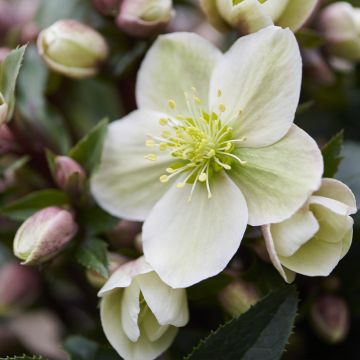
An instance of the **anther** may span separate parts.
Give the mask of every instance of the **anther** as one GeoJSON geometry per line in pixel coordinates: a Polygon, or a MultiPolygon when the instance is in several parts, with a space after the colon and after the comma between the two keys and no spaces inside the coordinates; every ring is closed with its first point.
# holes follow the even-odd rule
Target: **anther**
{"type": "Polygon", "coordinates": [[[172,99],[171,98],[168,102],[168,104],[169,108],[173,110],[174,109],[176,108],[176,102],[172,99]]]}
{"type": "Polygon", "coordinates": [[[150,139],[148,140],[146,140],[145,145],[148,147],[154,147],[156,143],[155,142],[154,140],[150,139]]]}
{"type": "Polygon", "coordinates": [[[160,118],[159,122],[161,126],[166,126],[168,123],[168,119],[164,118],[160,118]]]}
{"type": "Polygon", "coordinates": [[[169,178],[169,176],[165,175],[161,175],[163,176],[159,176],[161,177],[159,178],[161,183],[165,183],[168,182],[169,178]]]}
{"type": "Polygon", "coordinates": [[[167,173],[171,174],[175,172],[176,170],[172,168],[167,168],[166,171],[167,173]]]}
{"type": "Polygon", "coordinates": [[[198,178],[200,182],[205,182],[207,179],[207,174],[205,173],[201,173],[198,178]]]}
{"type": "Polygon", "coordinates": [[[219,99],[222,95],[222,92],[219,88],[217,91],[217,96],[219,99]]]}
{"type": "Polygon", "coordinates": [[[159,146],[160,151],[164,151],[167,150],[167,144],[165,143],[160,143],[159,146]]]}
{"type": "Polygon", "coordinates": [[[180,183],[179,183],[175,186],[180,189],[181,188],[182,188],[187,184],[184,182],[180,183]]]}
{"type": "Polygon", "coordinates": [[[222,113],[226,111],[226,109],[225,104],[221,103],[220,103],[218,107],[220,112],[222,113]]]}
{"type": "Polygon", "coordinates": [[[156,161],[157,159],[157,155],[152,153],[145,156],[146,161],[147,160],[152,161],[156,161]]]}
{"type": "Polygon", "coordinates": [[[216,153],[214,149],[211,149],[208,153],[207,155],[210,157],[214,156],[216,153]]]}

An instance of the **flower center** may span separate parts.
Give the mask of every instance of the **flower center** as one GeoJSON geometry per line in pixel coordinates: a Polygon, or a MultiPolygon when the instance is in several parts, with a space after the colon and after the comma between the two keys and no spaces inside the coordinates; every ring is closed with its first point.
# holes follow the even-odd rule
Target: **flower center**
{"type": "MultiPolygon", "coordinates": [[[[207,112],[203,110],[201,100],[197,95],[196,89],[192,87],[190,93],[185,92],[185,96],[188,109],[188,115],[178,114],[176,111],[176,104],[174,100],[170,99],[168,103],[169,108],[174,112],[174,117],[162,118],[158,121],[163,128],[160,137],[149,135],[149,139],[145,142],[147,147],[157,147],[162,151],[168,151],[176,160],[160,178],[161,183],[165,183],[175,176],[186,173],[181,182],[177,183],[177,188],[182,188],[187,184],[192,185],[189,202],[198,183],[205,183],[208,194],[208,198],[212,198],[209,179],[222,170],[230,170],[232,161],[236,161],[243,165],[247,164],[233,153],[237,142],[242,142],[246,138],[236,139],[232,139],[232,129],[223,119],[226,108],[224,104],[220,103],[217,109],[207,112]]],[[[156,154],[151,153],[146,156],[147,160],[154,161],[157,159],[156,154]]],[[[217,96],[221,98],[222,92],[218,90],[217,96]]]]}

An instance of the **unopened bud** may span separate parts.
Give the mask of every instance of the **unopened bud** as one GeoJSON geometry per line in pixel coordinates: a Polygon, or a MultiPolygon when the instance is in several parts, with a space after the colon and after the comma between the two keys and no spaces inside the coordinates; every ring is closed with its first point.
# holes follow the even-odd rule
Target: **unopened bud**
{"type": "Polygon", "coordinates": [[[0,47],[0,63],[2,63],[10,52],[11,50],[9,48],[5,47],[0,47]]]}
{"type": "MultiPolygon", "coordinates": [[[[108,256],[108,268],[109,276],[111,276],[119,267],[123,265],[130,260],[130,259],[119,254],[115,253],[109,253],[108,256]]],[[[86,275],[88,280],[90,284],[96,288],[100,288],[106,283],[107,279],[100,274],[96,272],[91,270],[87,270],[86,275]]]]}
{"type": "Polygon", "coordinates": [[[106,16],[116,16],[119,10],[120,6],[120,0],[93,0],[93,4],[96,9],[102,14],[106,16]]]}
{"type": "Polygon", "coordinates": [[[347,305],[343,299],[332,295],[324,295],[318,299],[313,305],[311,309],[311,318],[314,329],[319,336],[329,343],[336,343],[340,342],[346,338],[349,328],[349,314],[347,305]]]}
{"type": "Polygon", "coordinates": [[[159,33],[164,30],[170,21],[174,13],[174,12],[171,0],[124,0],[120,8],[120,12],[117,18],[117,25],[124,31],[131,35],[139,37],[148,37],[159,33]]]}
{"type": "Polygon", "coordinates": [[[35,270],[21,265],[16,262],[10,262],[0,267],[0,315],[22,306],[26,306],[32,302],[37,294],[39,287],[39,279],[35,270]]]}
{"type": "Polygon", "coordinates": [[[225,288],[223,289],[219,295],[219,299],[220,303],[227,313],[233,316],[238,316],[246,312],[253,305],[257,303],[260,297],[256,288],[253,284],[239,280],[230,284],[225,288]]]}
{"type": "Polygon", "coordinates": [[[337,2],[326,7],[319,16],[319,27],[323,34],[326,41],[326,49],[329,54],[336,57],[351,61],[360,61],[360,8],[355,8],[350,4],[346,2],[337,2]]]}
{"type": "Polygon", "coordinates": [[[83,78],[92,76],[96,74],[98,70],[98,65],[107,57],[108,51],[108,47],[102,35],[90,27],[75,20],[64,19],[58,21],[49,27],[43,30],[39,35],[37,43],[39,53],[48,66],[53,70],[69,77],[76,78],[83,78]]]}
{"type": "Polygon", "coordinates": [[[55,207],[47,207],[37,212],[25,221],[20,227],[16,233],[13,246],[15,255],[20,259],[23,260],[23,264],[29,265],[38,264],[47,261],[64,248],[77,232],[77,226],[70,211],[55,207]]]}
{"type": "Polygon", "coordinates": [[[8,106],[1,92],[0,94],[0,126],[6,122],[7,121],[8,113],[8,106]]]}
{"type": "Polygon", "coordinates": [[[55,160],[55,180],[58,186],[62,189],[71,194],[76,195],[80,193],[83,188],[86,177],[85,171],[83,169],[76,161],[69,157],[65,156],[57,156],[55,160]]]}
{"type": "Polygon", "coordinates": [[[108,234],[108,236],[112,244],[115,248],[134,247],[136,235],[141,232],[141,223],[132,221],[125,220],[121,220],[108,234]]]}

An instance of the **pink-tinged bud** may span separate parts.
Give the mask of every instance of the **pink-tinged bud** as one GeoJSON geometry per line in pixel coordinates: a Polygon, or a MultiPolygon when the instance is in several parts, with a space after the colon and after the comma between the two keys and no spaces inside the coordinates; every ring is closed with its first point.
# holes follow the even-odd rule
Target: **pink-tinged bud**
{"type": "Polygon", "coordinates": [[[71,212],[57,207],[48,207],[37,212],[25,221],[18,230],[15,236],[13,247],[14,253],[19,259],[23,260],[22,264],[30,265],[42,263],[50,259],[63,249],[74,236],[77,231],[77,225],[74,220],[73,216],[71,212]]]}
{"type": "Polygon", "coordinates": [[[134,247],[135,243],[135,238],[137,234],[141,233],[141,223],[132,221],[125,220],[121,220],[108,234],[108,236],[112,244],[115,248],[134,247]]]}
{"type": "Polygon", "coordinates": [[[119,11],[121,1],[119,0],[93,0],[93,4],[96,9],[102,14],[106,16],[116,16],[119,11]]]}
{"type": "Polygon", "coordinates": [[[347,305],[344,300],[336,296],[330,295],[324,295],[318,299],[313,305],[311,309],[311,318],[314,329],[319,336],[329,343],[338,343],[345,339],[348,333],[349,327],[349,314],[347,305]]]}
{"type": "MultiPolygon", "coordinates": [[[[109,260],[108,268],[109,276],[110,276],[121,266],[128,262],[130,259],[126,257],[119,254],[110,252],[108,255],[108,262],[109,260]]],[[[100,274],[91,270],[87,270],[86,275],[88,280],[90,284],[96,288],[100,288],[105,284],[108,279],[104,277],[100,274]]]]}
{"type": "Polygon", "coordinates": [[[360,8],[355,8],[347,2],[337,2],[326,7],[319,16],[319,27],[323,34],[326,41],[326,48],[328,53],[333,56],[350,61],[360,61],[360,8]]]}
{"type": "Polygon", "coordinates": [[[102,35],[90,27],[75,20],[64,19],[58,21],[49,27],[40,32],[37,42],[39,53],[48,66],[53,70],[69,77],[76,78],[84,78],[92,76],[96,74],[98,70],[98,65],[105,60],[108,54],[108,47],[102,35]]]}
{"type": "Polygon", "coordinates": [[[10,262],[0,267],[0,314],[3,314],[23,306],[29,305],[33,301],[37,294],[39,289],[39,280],[38,275],[35,270],[21,265],[16,262],[10,262]]]}
{"type": "Polygon", "coordinates": [[[232,283],[223,289],[219,295],[219,299],[220,303],[226,312],[233,316],[238,316],[248,311],[251,306],[254,305],[259,301],[260,297],[256,288],[253,284],[239,280],[232,283]]]}
{"type": "Polygon", "coordinates": [[[117,18],[117,26],[132,36],[141,37],[148,37],[159,33],[165,29],[173,16],[174,12],[171,0],[124,0],[120,7],[120,12],[117,18]]]}
{"type": "Polygon", "coordinates": [[[83,189],[86,177],[85,171],[83,169],[76,161],[69,157],[65,156],[57,156],[55,160],[55,180],[58,186],[62,189],[74,195],[80,194],[83,189]]]}
{"type": "Polygon", "coordinates": [[[0,63],[2,63],[10,52],[11,51],[10,48],[4,47],[0,47],[0,63]]]}

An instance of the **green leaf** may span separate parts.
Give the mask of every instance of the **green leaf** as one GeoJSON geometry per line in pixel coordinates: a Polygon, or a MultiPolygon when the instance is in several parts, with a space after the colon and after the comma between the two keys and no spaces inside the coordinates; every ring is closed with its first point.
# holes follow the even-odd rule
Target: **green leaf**
{"type": "Polygon", "coordinates": [[[71,360],[96,360],[96,354],[98,350],[98,344],[95,342],[85,338],[81,336],[70,336],[65,340],[64,345],[65,350],[69,353],[71,360]]]}
{"type": "Polygon", "coordinates": [[[324,177],[330,177],[330,178],[334,177],[338,170],[340,164],[343,158],[341,154],[343,143],[343,130],[342,130],[336,134],[322,149],[322,153],[324,161],[324,177]]]}
{"type": "Polygon", "coordinates": [[[314,30],[306,28],[303,28],[296,32],[296,37],[298,42],[302,48],[308,48],[312,49],[313,48],[317,48],[323,45],[324,44],[324,40],[320,33],[319,33],[314,30]]]}
{"type": "Polygon", "coordinates": [[[8,120],[12,115],[14,104],[14,96],[16,83],[17,79],[23,59],[26,47],[26,45],[11,51],[6,57],[1,65],[0,70],[0,89],[3,96],[5,100],[9,107],[9,111],[8,120]]]}
{"type": "Polygon", "coordinates": [[[297,109],[296,114],[297,115],[298,115],[302,114],[306,112],[314,105],[314,101],[312,100],[305,102],[301,104],[300,103],[297,109]]]}
{"type": "Polygon", "coordinates": [[[68,204],[69,200],[67,195],[63,192],[59,190],[55,189],[47,189],[34,192],[5,206],[0,209],[0,213],[14,220],[24,221],[30,216],[37,211],[50,206],[60,206],[68,204]]]}
{"type": "Polygon", "coordinates": [[[247,312],[241,316],[232,320],[221,326],[206,339],[202,341],[186,359],[197,360],[231,360],[235,359],[248,360],[275,360],[280,359],[291,332],[296,314],[298,300],[296,289],[292,286],[285,286],[280,289],[272,293],[253,307],[247,312]]]}
{"type": "Polygon", "coordinates": [[[89,239],[83,243],[80,247],[77,252],[77,259],[79,263],[87,269],[91,270],[97,273],[106,278],[108,277],[108,266],[107,247],[107,243],[99,239],[89,239]]]}
{"type": "Polygon", "coordinates": [[[68,155],[78,162],[86,171],[90,174],[95,170],[101,159],[102,150],[105,137],[107,129],[108,119],[103,119],[83,138],[71,149],[68,155]]]}
{"type": "Polygon", "coordinates": [[[32,355],[34,356],[23,355],[21,356],[16,356],[0,357],[0,360],[46,360],[46,359],[40,356],[32,355]]]}

